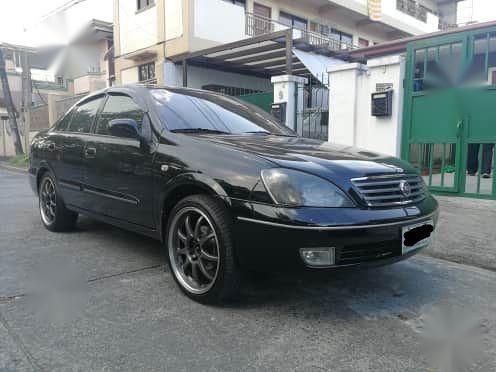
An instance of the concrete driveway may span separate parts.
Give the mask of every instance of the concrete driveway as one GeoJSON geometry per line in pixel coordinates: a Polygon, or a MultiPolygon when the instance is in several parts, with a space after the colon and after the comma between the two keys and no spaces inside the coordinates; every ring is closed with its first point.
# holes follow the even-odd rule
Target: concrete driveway
{"type": "Polygon", "coordinates": [[[26,175],[0,170],[0,371],[156,371],[278,370],[319,371],[424,371],[453,363],[459,366],[467,365],[467,370],[496,371],[496,272],[420,255],[406,262],[374,270],[302,277],[279,277],[247,283],[240,300],[226,307],[207,307],[192,302],[180,293],[172,279],[159,243],[82,217],[76,231],[62,234],[50,233],[43,228],[39,219],[36,200],[27,184],[26,175]]]}

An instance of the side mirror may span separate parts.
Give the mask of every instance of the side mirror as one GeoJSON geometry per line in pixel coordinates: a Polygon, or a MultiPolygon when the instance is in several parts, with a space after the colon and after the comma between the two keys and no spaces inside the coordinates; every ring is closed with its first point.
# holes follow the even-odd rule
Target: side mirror
{"type": "Polygon", "coordinates": [[[114,119],[110,121],[108,125],[108,129],[110,134],[117,137],[130,138],[141,140],[140,131],[137,122],[133,119],[122,118],[120,119],[114,119]]]}

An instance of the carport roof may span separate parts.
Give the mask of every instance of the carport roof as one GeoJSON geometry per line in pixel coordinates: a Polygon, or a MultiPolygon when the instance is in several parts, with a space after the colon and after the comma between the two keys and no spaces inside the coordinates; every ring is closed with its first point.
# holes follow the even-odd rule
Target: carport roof
{"type": "Polygon", "coordinates": [[[249,38],[194,52],[186,53],[169,58],[173,62],[177,64],[193,65],[225,71],[266,78],[284,74],[309,75],[310,71],[304,64],[293,52],[293,48],[295,48],[349,61],[349,50],[340,50],[333,45],[329,45],[329,40],[323,40],[322,44],[309,39],[308,35],[303,34],[301,38],[294,38],[293,29],[288,29],[249,38]]]}

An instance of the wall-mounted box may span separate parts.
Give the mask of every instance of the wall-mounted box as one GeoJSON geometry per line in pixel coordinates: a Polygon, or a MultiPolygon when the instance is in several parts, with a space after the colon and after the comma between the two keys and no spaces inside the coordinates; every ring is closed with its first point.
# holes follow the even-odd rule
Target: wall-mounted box
{"type": "Polygon", "coordinates": [[[392,104],[393,90],[387,90],[383,92],[372,93],[371,100],[371,115],[377,117],[386,117],[392,115],[392,104]]]}

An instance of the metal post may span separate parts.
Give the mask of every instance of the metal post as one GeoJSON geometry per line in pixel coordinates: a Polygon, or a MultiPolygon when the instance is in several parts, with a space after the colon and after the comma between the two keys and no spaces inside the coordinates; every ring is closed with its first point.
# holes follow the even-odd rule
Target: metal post
{"type": "Polygon", "coordinates": [[[182,64],[182,71],[183,83],[183,87],[187,87],[188,85],[188,77],[187,60],[185,59],[183,59],[182,64]]]}
{"type": "Polygon", "coordinates": [[[0,79],[2,84],[2,88],[9,119],[9,124],[11,129],[13,140],[16,155],[22,155],[23,153],[22,143],[19,134],[17,122],[15,109],[12,97],[6,72],[5,62],[2,49],[0,47],[0,79]]]}
{"type": "Polygon", "coordinates": [[[292,67],[293,51],[292,53],[293,45],[293,30],[292,28],[287,31],[286,36],[286,74],[288,75],[292,75],[293,71],[292,72],[292,67]]]}
{"type": "Polygon", "coordinates": [[[22,99],[23,107],[24,129],[24,137],[25,151],[27,155],[29,153],[30,139],[31,118],[32,96],[31,65],[30,67],[29,55],[27,51],[23,51],[21,55],[22,79],[22,87],[23,95],[22,99]]]}

